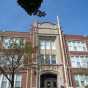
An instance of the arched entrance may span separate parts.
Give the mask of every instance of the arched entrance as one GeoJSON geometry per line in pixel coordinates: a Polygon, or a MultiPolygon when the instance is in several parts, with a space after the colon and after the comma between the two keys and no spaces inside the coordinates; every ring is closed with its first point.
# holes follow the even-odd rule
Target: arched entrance
{"type": "Polygon", "coordinates": [[[57,75],[56,74],[48,73],[44,73],[46,74],[42,74],[40,77],[40,88],[57,88],[57,75]]]}

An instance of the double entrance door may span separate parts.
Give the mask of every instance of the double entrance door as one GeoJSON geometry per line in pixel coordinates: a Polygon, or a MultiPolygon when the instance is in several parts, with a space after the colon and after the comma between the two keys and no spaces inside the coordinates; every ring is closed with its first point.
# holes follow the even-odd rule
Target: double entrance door
{"type": "Polygon", "coordinates": [[[44,88],[57,88],[57,81],[54,79],[48,79],[46,80],[45,80],[44,84],[44,88]]]}
{"type": "Polygon", "coordinates": [[[42,74],[40,77],[40,88],[57,88],[57,75],[56,74],[52,74],[48,73],[46,74],[42,74]]]}

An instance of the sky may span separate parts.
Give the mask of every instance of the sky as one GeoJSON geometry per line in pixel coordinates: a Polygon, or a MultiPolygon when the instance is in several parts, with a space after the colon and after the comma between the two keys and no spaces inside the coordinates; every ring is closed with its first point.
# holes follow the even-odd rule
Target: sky
{"type": "Polygon", "coordinates": [[[44,0],[44,2],[42,4],[41,9],[45,11],[46,11],[47,14],[46,17],[40,17],[42,18],[35,16],[30,16],[17,4],[16,0],[0,0],[0,31],[12,31],[25,32],[30,31],[31,27],[33,22],[37,21],[41,21],[41,22],[45,21],[45,22],[49,21],[55,23],[57,23],[57,21],[56,17],[59,16],[60,24],[65,34],[73,34],[84,35],[88,35],[88,0],[44,0]]]}

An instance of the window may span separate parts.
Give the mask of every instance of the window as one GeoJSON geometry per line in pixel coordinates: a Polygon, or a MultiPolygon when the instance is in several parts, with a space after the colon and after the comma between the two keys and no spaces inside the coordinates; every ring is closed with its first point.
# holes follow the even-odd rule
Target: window
{"type": "Polygon", "coordinates": [[[52,64],[56,64],[56,55],[51,55],[51,62],[52,64]]]}
{"type": "Polygon", "coordinates": [[[79,84],[78,80],[75,80],[76,85],[78,88],[79,84]]]}
{"type": "Polygon", "coordinates": [[[86,51],[86,47],[83,47],[83,51],[86,51]]]}
{"type": "Polygon", "coordinates": [[[39,63],[44,64],[45,63],[44,59],[44,55],[42,53],[39,58],[39,62],[38,60],[39,63]]]}
{"type": "Polygon", "coordinates": [[[84,56],[79,57],[81,58],[81,67],[86,68],[87,68],[87,57],[86,56],[82,57],[84,56]]]}
{"type": "Polygon", "coordinates": [[[84,86],[85,85],[84,82],[86,81],[82,80],[84,81],[81,81],[81,85],[84,86]]]}
{"type": "Polygon", "coordinates": [[[70,58],[72,67],[74,67],[77,68],[75,67],[80,68],[88,68],[88,56],[71,56],[70,58]]]}
{"type": "Polygon", "coordinates": [[[79,56],[76,56],[75,58],[77,65],[78,68],[82,67],[81,66],[81,60],[79,56]]]}
{"type": "Polygon", "coordinates": [[[46,49],[50,49],[51,47],[50,43],[52,43],[50,41],[46,40],[45,43],[45,47],[46,49]]]}
{"type": "Polygon", "coordinates": [[[19,63],[19,64],[22,64],[23,63],[23,59],[25,58],[22,56],[22,57],[20,57],[20,61],[18,62],[19,59],[19,56],[18,55],[13,55],[13,57],[11,55],[6,56],[6,55],[0,55],[0,66],[5,66],[6,67],[6,66],[12,66],[12,62],[13,62],[13,65],[16,66],[19,63]],[[13,61],[12,61],[13,60],[13,61]],[[18,62],[18,63],[17,62],[18,62]]]}
{"type": "Polygon", "coordinates": [[[77,51],[77,47],[75,46],[73,47],[75,51],[77,51]]]}
{"type": "Polygon", "coordinates": [[[51,41],[51,45],[52,49],[56,49],[55,45],[55,41],[51,41]]]}
{"type": "Polygon", "coordinates": [[[87,86],[88,84],[88,76],[87,74],[85,78],[86,82],[85,82],[87,86]]]}
{"type": "Polygon", "coordinates": [[[7,84],[7,80],[5,76],[3,76],[1,86],[1,88],[6,88],[7,84]]]}
{"type": "Polygon", "coordinates": [[[78,87],[82,87],[88,85],[88,75],[81,75],[79,74],[74,76],[76,85],[78,87]]]}
{"type": "Polygon", "coordinates": [[[88,67],[88,60],[87,62],[87,69],[88,67]]]}
{"type": "Polygon", "coordinates": [[[50,55],[48,54],[44,55],[42,54],[41,53],[40,58],[38,62],[42,64],[56,64],[56,55],[50,55]]]}
{"type": "Polygon", "coordinates": [[[51,64],[50,55],[46,54],[45,57],[45,64],[51,64]]]}
{"type": "MultiPolygon", "coordinates": [[[[2,75],[0,75],[0,88],[10,88],[10,84],[6,77],[2,75]]],[[[21,88],[21,84],[22,76],[20,74],[16,74],[14,77],[14,85],[15,87],[13,88],[21,88]]],[[[9,77],[11,76],[9,75],[8,75],[9,77]]]]}
{"type": "Polygon", "coordinates": [[[77,88],[79,85],[79,76],[77,75],[74,76],[75,81],[77,88]]]}
{"type": "Polygon", "coordinates": [[[40,49],[56,49],[55,44],[55,40],[46,39],[44,40],[40,40],[40,44],[38,45],[40,45],[40,49]]]}
{"type": "Polygon", "coordinates": [[[67,43],[69,51],[87,51],[87,49],[86,42],[78,41],[67,41],[67,43]]]}
{"type": "Polygon", "coordinates": [[[15,44],[17,48],[23,48],[24,46],[25,40],[21,38],[13,38],[7,37],[3,37],[3,44],[4,48],[14,48],[15,44]]]}
{"type": "Polygon", "coordinates": [[[45,41],[41,40],[40,43],[40,49],[45,49],[45,41]]]}
{"type": "Polygon", "coordinates": [[[15,78],[15,88],[21,88],[21,75],[16,75],[15,78]]]}
{"type": "Polygon", "coordinates": [[[71,58],[71,63],[72,67],[78,67],[77,64],[77,58],[73,56],[71,56],[70,60],[71,58]]]}
{"type": "Polygon", "coordinates": [[[7,39],[3,39],[3,46],[6,48],[10,47],[10,43],[12,43],[10,40],[10,38],[5,38],[7,39]]]}

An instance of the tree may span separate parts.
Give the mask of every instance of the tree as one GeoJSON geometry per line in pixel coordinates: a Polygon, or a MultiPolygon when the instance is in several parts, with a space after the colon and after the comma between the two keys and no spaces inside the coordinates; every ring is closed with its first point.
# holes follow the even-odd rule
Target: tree
{"type": "Polygon", "coordinates": [[[22,53],[18,49],[11,49],[12,50],[8,49],[8,50],[3,50],[4,53],[3,53],[0,55],[0,72],[1,72],[1,74],[3,74],[8,80],[10,82],[11,88],[14,88],[14,76],[16,72],[18,72],[18,70],[23,65],[23,62],[22,62],[22,53]],[[20,53],[19,52],[20,52],[20,53]],[[19,53],[19,54],[18,53],[19,53]]]}
{"type": "Polygon", "coordinates": [[[46,15],[45,11],[42,11],[38,9],[40,8],[42,3],[43,3],[43,0],[17,0],[17,2],[27,13],[27,14],[31,16],[32,15],[36,15],[40,17],[45,16],[46,15]]]}
{"type": "MultiPolygon", "coordinates": [[[[30,56],[32,52],[32,46],[30,42],[27,42],[24,46],[23,48],[19,48],[16,42],[12,43],[11,42],[10,48],[6,49],[2,48],[0,50],[1,53],[0,58],[0,70],[1,74],[3,74],[8,80],[10,84],[11,88],[14,88],[14,78],[15,74],[19,72],[19,69],[22,69],[24,66],[25,58],[24,57],[29,55],[30,56]]],[[[21,42],[22,44],[22,41],[21,42]]]]}

